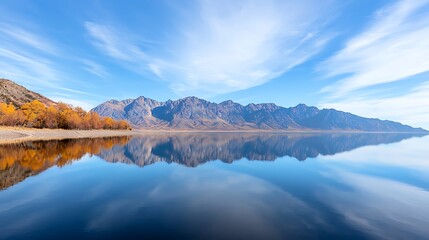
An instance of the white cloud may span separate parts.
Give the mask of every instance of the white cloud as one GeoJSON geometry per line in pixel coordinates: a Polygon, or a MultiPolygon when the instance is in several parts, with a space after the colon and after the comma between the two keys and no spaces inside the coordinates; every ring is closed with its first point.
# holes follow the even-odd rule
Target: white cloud
{"type": "Polygon", "coordinates": [[[318,104],[323,108],[333,108],[355,113],[362,116],[371,117],[377,117],[379,118],[393,120],[416,127],[421,127],[429,129],[429,81],[418,86],[406,94],[394,97],[375,97],[363,96],[351,97],[338,101],[334,101],[332,100],[318,104]]]}
{"type": "Polygon", "coordinates": [[[172,88],[182,94],[189,94],[196,91],[211,94],[225,93],[250,88],[264,83],[278,76],[306,60],[321,49],[326,41],[328,36],[318,35],[315,21],[322,15],[315,12],[309,1],[300,4],[271,1],[229,2],[231,1],[209,2],[204,1],[201,5],[200,19],[183,27],[185,37],[177,47],[178,57],[175,62],[183,68],[175,69],[169,73],[177,80],[172,83],[172,88]]]}
{"type": "Polygon", "coordinates": [[[157,49],[166,49],[170,54],[160,53],[154,54],[143,51],[129,34],[111,26],[88,22],[84,25],[92,37],[94,45],[106,54],[116,59],[130,63],[132,68],[136,71],[148,71],[169,82],[171,89],[180,95],[196,94],[200,95],[212,95],[242,90],[262,84],[282,74],[297,65],[305,61],[321,50],[330,37],[319,33],[324,24],[322,20],[327,14],[319,9],[328,9],[327,2],[322,5],[314,0],[283,2],[285,1],[199,1],[191,19],[183,18],[177,18],[177,29],[173,29],[167,38],[158,43],[157,49]]]}
{"type": "Polygon", "coordinates": [[[6,20],[0,23],[0,40],[2,43],[0,47],[0,71],[1,77],[8,78],[22,83],[26,83],[27,86],[35,85],[47,87],[54,87],[58,85],[61,74],[59,73],[57,64],[51,58],[58,55],[59,50],[51,40],[46,38],[37,32],[38,28],[35,26],[26,26],[22,23],[8,24],[6,20]]]}
{"type": "Polygon", "coordinates": [[[9,78],[14,80],[19,81],[30,83],[35,83],[51,87],[55,86],[58,82],[60,75],[54,66],[53,62],[43,57],[18,49],[8,49],[0,47],[0,66],[2,77],[9,78]]]}
{"type": "MultiPolygon", "coordinates": [[[[96,46],[100,51],[109,56],[120,61],[120,64],[137,73],[151,72],[158,76],[159,74],[156,67],[155,60],[149,56],[137,46],[137,40],[127,33],[126,32],[112,26],[109,26],[92,22],[86,22],[85,26],[92,39],[92,44],[96,46]]],[[[94,71],[94,66],[91,66],[91,71],[94,71]]]]}
{"type": "Polygon", "coordinates": [[[108,55],[115,58],[122,60],[132,60],[134,56],[133,56],[132,52],[136,50],[136,47],[126,42],[122,35],[118,33],[118,31],[110,27],[95,23],[91,22],[86,22],[85,27],[90,34],[93,38],[93,42],[97,47],[108,55]]]}
{"type": "Polygon", "coordinates": [[[90,60],[84,59],[83,58],[82,62],[85,66],[84,67],[85,70],[99,77],[103,78],[109,75],[109,74],[105,68],[104,67],[104,66],[96,62],[90,60]]]}
{"type": "Polygon", "coordinates": [[[375,117],[398,121],[414,126],[429,128],[429,86],[428,82],[416,86],[409,92],[402,94],[390,91],[391,95],[396,93],[396,97],[385,97],[372,93],[370,87],[398,81],[408,81],[415,76],[429,71],[429,0],[402,0],[386,7],[376,13],[373,21],[368,28],[349,41],[344,48],[319,66],[329,77],[345,74],[344,78],[322,89],[321,92],[327,94],[325,99],[319,105],[323,107],[334,108],[369,117],[375,117]]]}
{"type": "MultiPolygon", "coordinates": [[[[14,24],[0,23],[0,40],[2,43],[0,47],[0,77],[10,79],[32,90],[46,95],[55,101],[61,101],[88,109],[94,106],[94,102],[81,99],[76,100],[75,96],[71,96],[66,92],[83,95],[97,97],[85,92],[63,87],[80,81],[70,80],[70,76],[62,70],[65,68],[61,64],[65,57],[65,49],[60,47],[60,44],[42,34],[38,26],[30,24],[25,25],[21,22],[15,22],[14,24]],[[55,94],[50,93],[55,92],[55,94]]],[[[85,61],[87,70],[97,75],[101,75],[105,74],[104,68],[91,61],[85,61]]],[[[75,58],[72,56],[66,56],[66,58],[75,58]]]]}
{"type": "Polygon", "coordinates": [[[429,15],[427,9],[429,2],[428,0],[402,0],[377,12],[374,22],[363,32],[349,41],[346,46],[335,55],[329,59],[320,66],[321,70],[326,72],[329,76],[333,76],[343,74],[351,74],[351,75],[334,84],[324,88],[321,92],[329,92],[332,97],[342,97],[352,91],[380,84],[402,80],[420,73],[429,71],[429,25],[429,15]]]}
{"type": "Polygon", "coordinates": [[[68,88],[60,87],[58,89],[73,93],[77,93],[78,94],[92,96],[96,96],[96,95],[86,92],[76,90],[68,88]]]}
{"type": "Polygon", "coordinates": [[[5,24],[1,24],[0,27],[0,33],[1,33],[7,36],[15,41],[19,42],[25,45],[42,51],[45,53],[53,54],[57,54],[57,49],[50,42],[50,41],[29,31],[23,29],[16,26],[12,26],[5,24]]]}

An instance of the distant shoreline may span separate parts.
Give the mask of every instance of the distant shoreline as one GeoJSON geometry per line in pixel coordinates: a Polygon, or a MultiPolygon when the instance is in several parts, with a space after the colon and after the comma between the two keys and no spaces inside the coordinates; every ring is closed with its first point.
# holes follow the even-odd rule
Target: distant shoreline
{"type": "Polygon", "coordinates": [[[132,136],[150,134],[176,134],[181,133],[185,134],[206,133],[219,133],[252,134],[268,133],[271,134],[358,134],[367,133],[371,134],[382,133],[389,133],[396,134],[400,133],[407,134],[413,133],[414,134],[429,134],[424,132],[373,132],[351,131],[327,131],[305,130],[297,130],[289,131],[283,130],[279,131],[265,130],[191,130],[183,129],[185,130],[151,129],[121,130],[76,130],[54,129],[39,129],[31,128],[9,127],[0,127],[0,144],[17,143],[26,141],[49,140],[76,139],[81,138],[96,138],[122,136],[132,136]]]}
{"type": "Polygon", "coordinates": [[[136,129],[132,130],[139,134],[150,133],[268,133],[272,134],[277,133],[298,133],[302,134],[303,133],[307,134],[322,133],[326,133],[330,134],[339,133],[343,134],[348,133],[352,134],[353,133],[393,133],[397,134],[401,133],[408,134],[412,133],[417,134],[429,134],[429,132],[393,132],[373,131],[369,131],[347,130],[314,130],[310,129],[294,130],[269,130],[259,129],[237,130],[206,130],[194,129],[196,130],[188,129],[170,129],[172,130],[166,129],[136,129]]]}

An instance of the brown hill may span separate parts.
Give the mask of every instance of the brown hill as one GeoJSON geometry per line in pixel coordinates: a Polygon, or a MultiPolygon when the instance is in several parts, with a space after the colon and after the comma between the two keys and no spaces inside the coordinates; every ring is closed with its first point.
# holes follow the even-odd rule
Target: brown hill
{"type": "Polygon", "coordinates": [[[48,106],[56,103],[46,97],[34,92],[29,90],[22,86],[10,80],[1,78],[0,81],[0,102],[12,103],[14,106],[18,107],[26,103],[34,100],[38,100],[48,106]]]}

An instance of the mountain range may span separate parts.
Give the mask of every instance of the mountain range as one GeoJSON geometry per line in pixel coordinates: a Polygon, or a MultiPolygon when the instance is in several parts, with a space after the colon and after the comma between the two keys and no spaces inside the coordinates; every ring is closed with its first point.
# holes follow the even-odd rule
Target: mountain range
{"type": "Polygon", "coordinates": [[[135,128],[156,129],[192,130],[239,131],[257,130],[276,131],[349,131],[376,132],[425,132],[426,130],[419,128],[415,128],[392,121],[361,117],[353,114],[332,109],[321,109],[303,104],[287,108],[268,103],[242,105],[229,100],[218,104],[194,97],[190,97],[162,102],[141,96],[135,99],[119,100],[111,100],[103,103],[91,110],[102,116],[107,116],[117,120],[128,120],[135,128]]]}
{"type": "Polygon", "coordinates": [[[30,102],[34,100],[38,100],[48,106],[52,105],[57,103],[40,94],[29,90],[26,88],[10,80],[6,79],[0,78],[0,102],[4,102],[8,104],[11,103],[16,107],[19,107],[24,104],[30,102]]]}
{"type": "MultiPolygon", "coordinates": [[[[148,129],[219,131],[341,131],[378,132],[428,132],[421,128],[414,128],[397,122],[361,117],[353,114],[332,109],[320,109],[302,104],[287,108],[270,103],[241,105],[230,100],[219,103],[210,102],[196,97],[188,97],[176,100],[170,100],[163,102],[143,97],[119,101],[111,100],[103,103],[91,110],[102,116],[111,117],[116,120],[127,120],[136,128],[148,129]]],[[[56,103],[48,98],[30,90],[7,79],[0,79],[0,102],[11,103],[18,108],[23,104],[34,100],[38,100],[48,106],[56,103]]]]}

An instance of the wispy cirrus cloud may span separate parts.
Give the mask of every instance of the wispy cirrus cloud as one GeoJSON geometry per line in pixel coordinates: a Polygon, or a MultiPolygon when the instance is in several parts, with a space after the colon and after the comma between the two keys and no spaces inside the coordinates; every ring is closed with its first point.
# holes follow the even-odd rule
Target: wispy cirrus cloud
{"type": "MultiPolygon", "coordinates": [[[[123,65],[129,69],[138,73],[151,72],[156,74],[157,72],[152,70],[157,66],[152,62],[156,60],[138,47],[138,40],[133,37],[127,32],[110,25],[105,25],[87,21],[89,22],[85,22],[85,27],[91,38],[92,44],[98,48],[104,54],[120,61],[120,65],[123,65]]],[[[94,71],[94,64],[90,63],[90,69],[94,71]]]]}
{"type": "Polygon", "coordinates": [[[92,22],[86,22],[85,27],[93,39],[93,44],[106,54],[112,57],[122,60],[130,61],[135,60],[137,56],[145,54],[136,47],[132,43],[128,43],[129,39],[127,40],[125,36],[120,34],[119,30],[112,27],[99,24],[92,22]]]}
{"type": "Polygon", "coordinates": [[[327,61],[320,65],[320,70],[324,71],[329,76],[333,76],[345,74],[349,76],[334,84],[325,87],[322,91],[330,93],[332,97],[341,97],[353,91],[376,85],[403,80],[414,75],[429,71],[429,39],[429,0],[401,0],[392,5],[384,8],[376,13],[373,21],[368,28],[348,42],[345,47],[327,61]]]}
{"type": "Polygon", "coordinates": [[[9,39],[13,39],[14,43],[18,42],[31,48],[40,50],[44,53],[51,54],[57,54],[58,51],[54,45],[47,39],[37,35],[27,30],[20,28],[16,26],[12,26],[7,24],[0,24],[0,32],[5,36],[9,37],[9,39]]]}
{"type": "Polygon", "coordinates": [[[102,78],[107,77],[109,74],[103,65],[100,64],[94,61],[86,59],[83,59],[82,62],[84,65],[84,69],[92,74],[102,78]]]}
{"type": "Polygon", "coordinates": [[[0,47],[0,68],[2,69],[2,73],[3,77],[7,77],[13,79],[18,79],[18,80],[30,83],[37,83],[46,86],[54,86],[59,78],[60,74],[53,65],[55,64],[50,60],[46,58],[38,56],[34,54],[17,49],[5,48],[0,47]]]}
{"type": "MultiPolygon", "coordinates": [[[[42,93],[56,101],[63,101],[68,103],[77,104],[88,109],[96,103],[87,99],[94,95],[64,87],[71,83],[69,74],[64,69],[64,57],[66,50],[60,47],[61,45],[42,33],[38,27],[34,25],[28,27],[21,23],[10,24],[12,23],[0,23],[0,40],[2,44],[0,47],[0,77],[10,79],[32,90],[42,93]],[[73,99],[77,97],[71,96],[66,92],[80,95],[79,100],[73,99]]],[[[86,61],[88,70],[100,74],[104,74],[102,67],[86,61]]],[[[72,59],[77,57],[71,56],[66,57],[72,59]]],[[[78,84],[79,80],[73,82],[78,84]]]]}
{"type": "Polygon", "coordinates": [[[32,84],[36,84],[47,87],[53,87],[58,85],[61,74],[58,70],[57,64],[52,60],[59,52],[58,48],[49,39],[42,36],[34,31],[28,29],[17,24],[13,25],[6,23],[2,23],[0,26],[0,39],[2,43],[0,47],[0,67],[2,77],[13,79],[16,81],[32,84]]]}
{"type": "Polygon", "coordinates": [[[325,99],[321,100],[319,105],[323,107],[334,108],[352,112],[363,116],[394,120],[414,126],[429,128],[429,85],[426,78],[421,82],[415,81],[417,75],[423,75],[429,71],[429,0],[401,0],[378,11],[369,25],[365,30],[347,42],[344,48],[323,63],[319,67],[328,77],[343,76],[339,81],[332,83],[322,89],[321,93],[325,94],[325,99]],[[399,81],[409,86],[411,90],[404,93],[405,88],[400,91],[394,89],[378,94],[371,93],[376,86],[386,89],[386,84],[399,81]]]}
{"type": "Polygon", "coordinates": [[[174,78],[179,80],[171,84],[173,88],[182,93],[191,93],[196,90],[211,94],[225,93],[245,89],[259,85],[279,76],[290,69],[306,60],[321,49],[329,38],[325,35],[318,34],[319,29],[316,22],[324,13],[316,13],[311,1],[299,4],[295,2],[266,1],[234,2],[227,1],[213,2],[203,1],[200,6],[199,20],[183,26],[184,37],[181,44],[177,46],[178,57],[174,59],[181,67],[168,73],[174,78]],[[308,17],[303,21],[303,15],[308,17]]]}
{"type": "Polygon", "coordinates": [[[359,95],[339,100],[332,100],[320,103],[320,106],[324,108],[331,108],[340,109],[344,111],[352,112],[359,115],[369,117],[374,117],[398,121],[402,123],[417,127],[421,127],[429,129],[429,81],[417,86],[405,94],[393,97],[386,97],[376,96],[378,97],[359,96],[359,95]]]}
{"type": "Polygon", "coordinates": [[[142,50],[130,35],[109,25],[91,22],[86,22],[85,26],[88,32],[92,36],[93,44],[107,55],[121,61],[128,62],[130,67],[137,71],[149,71],[168,82],[171,89],[180,95],[196,94],[200,95],[214,95],[241,90],[257,86],[279,76],[299,64],[304,62],[322,49],[332,36],[319,32],[326,22],[327,12],[319,10],[329,8],[329,3],[322,4],[312,0],[304,1],[267,1],[197,1],[191,19],[184,17],[178,18],[177,27],[165,38],[158,42],[158,49],[168,49],[168,53],[152,53],[142,50]]]}

